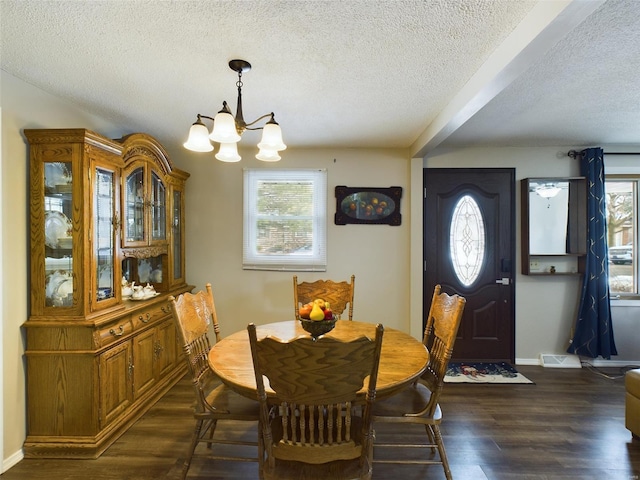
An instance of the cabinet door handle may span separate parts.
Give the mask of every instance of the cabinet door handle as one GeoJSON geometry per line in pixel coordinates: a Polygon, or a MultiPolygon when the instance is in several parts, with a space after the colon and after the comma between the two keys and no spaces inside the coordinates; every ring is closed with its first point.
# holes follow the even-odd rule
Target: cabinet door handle
{"type": "Polygon", "coordinates": [[[120,325],[118,331],[114,330],[113,328],[109,330],[109,333],[115,336],[122,336],[124,332],[124,326],[122,325],[120,325]]]}
{"type": "Polygon", "coordinates": [[[150,313],[147,312],[144,318],[141,314],[138,319],[144,323],[148,323],[151,317],[150,313]]]}
{"type": "Polygon", "coordinates": [[[169,312],[169,309],[164,306],[161,306],[161,311],[166,314],[170,313],[169,312]]]}

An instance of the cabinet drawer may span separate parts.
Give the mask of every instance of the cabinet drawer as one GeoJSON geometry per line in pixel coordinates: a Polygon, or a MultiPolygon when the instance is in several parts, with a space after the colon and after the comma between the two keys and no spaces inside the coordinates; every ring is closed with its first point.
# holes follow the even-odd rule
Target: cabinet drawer
{"type": "Polygon", "coordinates": [[[96,333],[96,343],[98,348],[108,345],[117,341],[133,332],[133,326],[129,316],[126,316],[99,329],[96,333]]]}
{"type": "Polygon", "coordinates": [[[170,315],[170,310],[167,302],[163,302],[151,306],[147,308],[131,314],[134,330],[138,330],[145,327],[147,325],[155,322],[170,315]]]}

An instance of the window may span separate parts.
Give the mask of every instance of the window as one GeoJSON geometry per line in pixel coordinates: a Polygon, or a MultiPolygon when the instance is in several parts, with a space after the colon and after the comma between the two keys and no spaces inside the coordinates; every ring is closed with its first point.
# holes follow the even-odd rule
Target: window
{"type": "Polygon", "coordinates": [[[610,290],[612,297],[626,297],[639,294],[638,287],[638,265],[634,238],[637,238],[638,220],[638,188],[640,184],[640,176],[607,175],[605,182],[605,188],[607,211],[607,222],[609,277],[610,290]]]}
{"type": "Polygon", "coordinates": [[[457,278],[464,286],[469,286],[478,279],[484,259],[486,250],[484,218],[476,201],[469,195],[464,195],[456,204],[452,217],[450,232],[450,255],[457,278]]]}
{"type": "Polygon", "coordinates": [[[326,271],[326,247],[327,175],[326,170],[310,169],[288,170],[244,169],[244,218],[243,269],[301,271],[326,271]]]}

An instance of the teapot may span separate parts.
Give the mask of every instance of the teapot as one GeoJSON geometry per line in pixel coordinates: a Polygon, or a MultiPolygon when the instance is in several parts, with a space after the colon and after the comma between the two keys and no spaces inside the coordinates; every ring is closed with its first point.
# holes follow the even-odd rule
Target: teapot
{"type": "Polygon", "coordinates": [[[133,293],[133,289],[135,282],[132,282],[130,286],[127,282],[124,282],[122,286],[122,297],[131,297],[133,293]]]}
{"type": "Polygon", "coordinates": [[[143,289],[144,293],[144,297],[150,297],[155,295],[156,294],[154,286],[153,286],[148,283],[147,284],[143,289]]]}
{"type": "Polygon", "coordinates": [[[140,285],[132,287],[133,290],[132,297],[132,298],[137,299],[141,299],[145,298],[145,293],[144,288],[140,285]]]}

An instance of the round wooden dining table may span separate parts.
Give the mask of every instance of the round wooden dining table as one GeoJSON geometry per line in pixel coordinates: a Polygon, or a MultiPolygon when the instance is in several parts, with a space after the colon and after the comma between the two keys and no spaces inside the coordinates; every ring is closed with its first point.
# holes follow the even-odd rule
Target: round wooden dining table
{"type": "MultiPolygon", "coordinates": [[[[429,353],[426,347],[412,336],[398,330],[385,327],[383,337],[377,384],[377,399],[388,397],[397,392],[420,376],[426,368],[429,358],[429,353]]],[[[255,377],[247,330],[243,330],[226,337],[214,345],[210,350],[208,357],[210,367],[223,382],[239,394],[255,399],[257,395],[255,377]]],[[[283,340],[289,340],[301,336],[309,336],[297,320],[291,320],[256,326],[258,340],[267,336],[273,336],[283,340]]],[[[364,335],[374,339],[376,325],[372,323],[346,320],[338,320],[334,329],[326,335],[343,340],[349,340],[364,335]]],[[[266,380],[265,385],[268,396],[276,396],[266,380]]],[[[364,398],[366,391],[366,386],[358,394],[364,398]]]]}

